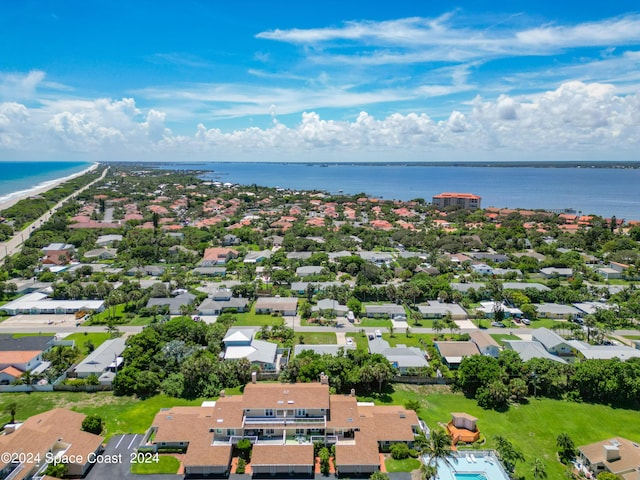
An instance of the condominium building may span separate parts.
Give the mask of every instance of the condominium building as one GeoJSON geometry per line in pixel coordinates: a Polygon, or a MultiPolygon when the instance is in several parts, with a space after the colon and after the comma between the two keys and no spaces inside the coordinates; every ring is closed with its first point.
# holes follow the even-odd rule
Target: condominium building
{"type": "Polygon", "coordinates": [[[243,395],[222,397],[215,402],[201,407],[175,407],[158,412],[148,434],[149,443],[158,448],[185,448],[185,474],[190,475],[224,474],[229,472],[232,446],[245,437],[252,442],[251,470],[253,475],[280,474],[312,475],[314,470],[314,443],[335,444],[335,466],[340,474],[368,474],[380,470],[380,451],[387,449],[392,443],[401,442],[412,445],[416,434],[426,428],[414,412],[399,406],[379,406],[358,402],[355,395],[330,395],[327,376],[323,376],[320,383],[292,384],[266,384],[250,383],[245,387],[243,395]]]}
{"type": "Polygon", "coordinates": [[[458,206],[467,209],[477,209],[481,208],[481,197],[470,193],[458,193],[446,192],[432,197],[432,204],[439,208],[442,208],[450,206],[458,206]]]}

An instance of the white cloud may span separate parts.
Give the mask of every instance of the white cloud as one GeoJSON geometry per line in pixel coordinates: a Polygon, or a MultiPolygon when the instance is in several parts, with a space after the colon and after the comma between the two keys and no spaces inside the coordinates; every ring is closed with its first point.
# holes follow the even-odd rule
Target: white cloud
{"type": "Polygon", "coordinates": [[[0,72],[0,100],[17,100],[30,99],[34,94],[37,88],[43,81],[45,77],[45,72],[38,70],[32,70],[26,74],[20,73],[4,73],[0,72]]]}
{"type": "Polygon", "coordinates": [[[145,159],[301,160],[328,158],[335,160],[392,160],[449,159],[486,160],[502,158],[531,160],[575,158],[580,159],[633,159],[640,146],[640,93],[619,95],[611,85],[593,83],[569,82],[541,94],[517,97],[502,95],[495,99],[475,98],[467,111],[453,110],[446,120],[435,122],[427,113],[392,114],[379,119],[364,111],[351,121],[324,119],[314,110],[303,113],[298,124],[287,126],[275,118],[275,112],[281,113],[279,105],[271,106],[274,120],[268,128],[251,127],[227,132],[199,124],[192,135],[176,135],[164,125],[170,119],[165,112],[153,108],[143,112],[131,98],[51,102],[39,107],[30,107],[14,102],[0,104],[0,158],[15,158],[16,151],[33,158],[71,158],[78,155],[91,159],[145,159]]]}

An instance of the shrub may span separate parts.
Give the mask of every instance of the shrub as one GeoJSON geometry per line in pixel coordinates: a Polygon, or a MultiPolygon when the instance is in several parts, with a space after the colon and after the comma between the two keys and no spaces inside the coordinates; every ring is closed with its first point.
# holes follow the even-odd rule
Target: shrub
{"type": "Polygon", "coordinates": [[[391,455],[393,459],[400,460],[408,458],[410,455],[410,450],[407,444],[403,443],[393,443],[390,448],[391,455]]]}
{"type": "Polygon", "coordinates": [[[245,472],[246,462],[243,458],[239,458],[238,461],[236,471],[237,474],[244,474],[245,472]]]}

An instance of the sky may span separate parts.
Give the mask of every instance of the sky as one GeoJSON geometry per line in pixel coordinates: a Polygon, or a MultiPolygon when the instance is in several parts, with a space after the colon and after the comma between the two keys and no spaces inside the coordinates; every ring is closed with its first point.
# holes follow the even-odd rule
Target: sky
{"type": "Polygon", "coordinates": [[[266,1],[25,0],[3,3],[0,12],[0,160],[294,161],[538,161],[589,160],[640,161],[640,4],[636,1],[482,1],[436,2],[428,0],[294,2],[274,0],[266,1]]]}

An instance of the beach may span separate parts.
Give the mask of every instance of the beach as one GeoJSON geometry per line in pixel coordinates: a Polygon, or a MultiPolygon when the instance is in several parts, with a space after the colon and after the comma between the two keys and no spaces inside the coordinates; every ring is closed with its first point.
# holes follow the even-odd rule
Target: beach
{"type": "Polygon", "coordinates": [[[67,181],[85,174],[98,168],[99,163],[94,163],[87,168],[77,173],[57,179],[44,182],[30,189],[15,192],[0,198],[0,212],[12,206],[21,200],[43,193],[58,186],[59,185],[67,181]]]}

